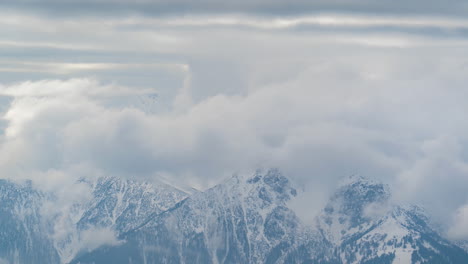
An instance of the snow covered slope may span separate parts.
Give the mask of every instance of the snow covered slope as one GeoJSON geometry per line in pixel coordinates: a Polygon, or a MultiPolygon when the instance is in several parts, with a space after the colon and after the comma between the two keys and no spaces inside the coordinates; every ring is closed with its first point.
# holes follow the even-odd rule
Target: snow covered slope
{"type": "Polygon", "coordinates": [[[89,203],[84,205],[86,209],[81,218],[77,224],[80,230],[86,229],[90,227],[111,227],[120,233],[126,232],[139,226],[151,215],[160,213],[172,207],[178,202],[185,198],[187,194],[171,186],[162,183],[156,184],[152,184],[145,182],[142,183],[130,180],[124,180],[113,177],[100,178],[93,186],[93,198],[89,203]]]}

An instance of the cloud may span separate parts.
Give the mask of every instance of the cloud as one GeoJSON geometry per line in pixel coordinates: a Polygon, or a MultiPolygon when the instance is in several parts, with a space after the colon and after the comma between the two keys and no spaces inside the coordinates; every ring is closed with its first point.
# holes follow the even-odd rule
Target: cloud
{"type": "MultiPolygon", "coordinates": [[[[208,31],[210,40],[218,40],[212,32],[232,30],[236,33],[248,34],[249,31],[289,35],[300,32],[314,32],[306,38],[323,42],[339,40],[341,42],[363,44],[375,43],[377,38],[382,38],[384,43],[389,39],[399,39],[399,42],[414,42],[418,45],[435,45],[434,40],[453,43],[460,42],[466,45],[466,31],[468,20],[454,16],[432,15],[413,16],[401,14],[377,15],[365,14],[352,14],[344,12],[315,12],[285,16],[264,16],[256,14],[197,14],[161,16],[154,17],[150,16],[130,14],[114,16],[66,17],[47,16],[22,12],[4,12],[0,16],[1,32],[3,36],[0,40],[0,46],[12,48],[42,49],[57,52],[64,50],[86,54],[97,52],[101,53],[120,52],[146,52],[170,54],[184,54],[191,53],[193,45],[204,40],[208,31]],[[427,38],[433,39],[432,43],[427,43],[427,38]],[[439,36],[449,36],[449,39],[444,39],[439,36]],[[23,34],[12,34],[14,30],[23,34]],[[364,42],[369,38],[374,39],[373,41],[364,42]]],[[[60,66],[108,66],[112,64],[108,62],[80,63],[73,59],[73,62],[64,63],[60,66]]],[[[45,61],[46,66],[55,66],[51,62],[45,61]]]]}
{"type": "Polygon", "coordinates": [[[45,12],[56,15],[83,15],[84,12],[88,14],[119,14],[131,12],[137,12],[156,16],[168,14],[193,13],[236,12],[253,13],[270,15],[279,14],[294,14],[315,11],[328,11],[332,10],[377,13],[388,13],[386,12],[415,14],[426,13],[442,13],[449,14],[466,15],[467,9],[466,3],[461,0],[450,0],[443,3],[435,0],[426,1],[416,0],[407,1],[377,2],[370,0],[356,0],[350,1],[330,0],[326,1],[322,0],[316,1],[294,0],[286,2],[275,0],[260,0],[250,1],[244,0],[236,1],[230,0],[221,2],[212,0],[206,0],[194,2],[189,0],[162,1],[142,0],[135,1],[117,0],[106,0],[94,1],[88,0],[84,1],[72,0],[61,1],[51,0],[42,1],[34,0],[2,1],[2,6],[10,8],[33,10],[37,12],[45,12]]]}
{"type": "MultiPolygon", "coordinates": [[[[463,68],[456,68],[457,60],[446,62],[454,71],[446,71],[446,67],[438,67],[439,60],[415,61],[404,57],[405,51],[400,51],[398,59],[379,54],[370,56],[363,53],[349,55],[337,54],[318,64],[309,64],[299,72],[274,81],[269,80],[281,67],[274,65],[251,65],[253,72],[258,74],[244,94],[224,94],[210,95],[169,111],[149,112],[125,100],[133,94],[144,97],[143,91],[126,88],[118,88],[87,79],[53,80],[6,85],[2,88],[3,94],[13,98],[4,116],[7,125],[1,149],[0,164],[10,177],[32,177],[42,182],[45,177],[52,187],[59,175],[72,181],[83,175],[110,175],[133,178],[137,177],[146,179],[163,175],[175,181],[185,181],[192,185],[204,187],[210,186],[237,171],[248,171],[260,167],[279,167],[306,189],[304,200],[324,201],[341,177],[355,173],[379,178],[396,186],[398,200],[426,203],[433,212],[440,215],[452,213],[467,200],[460,186],[466,186],[466,161],[464,153],[466,139],[463,122],[452,122],[462,120],[464,109],[463,68]],[[366,58],[366,65],[353,58],[366,58]],[[424,63],[424,75],[418,71],[424,63]],[[117,107],[112,100],[120,101],[117,107]]],[[[195,87],[186,86],[179,91],[189,97],[196,92],[195,87]]]]}
{"type": "MultiPolygon", "coordinates": [[[[94,227],[84,230],[78,230],[73,227],[75,223],[69,222],[62,223],[60,222],[56,222],[55,229],[59,228],[63,228],[63,237],[56,236],[54,237],[55,241],[58,241],[56,247],[58,248],[60,257],[62,262],[67,263],[71,261],[79,254],[92,251],[103,246],[117,246],[124,242],[124,241],[118,239],[115,231],[108,227],[94,227]]],[[[74,212],[66,212],[70,214],[74,212]]]]}
{"type": "Polygon", "coordinates": [[[453,239],[468,239],[468,205],[464,205],[457,210],[455,216],[453,220],[453,224],[450,228],[448,232],[449,236],[453,239]]]}
{"type": "MultiPolygon", "coordinates": [[[[296,1],[297,6],[307,6],[303,13],[280,14],[272,11],[267,14],[255,11],[272,2],[228,2],[236,10],[252,11],[227,14],[168,12],[166,16],[153,16],[142,13],[102,16],[45,16],[32,7],[31,12],[8,12],[0,17],[1,47],[10,51],[0,63],[3,80],[0,93],[5,98],[0,149],[0,168],[7,178],[34,180],[35,184],[46,190],[60,190],[60,186],[72,186],[81,176],[94,177],[105,175],[149,179],[163,175],[174,180],[205,188],[238,171],[247,171],[262,167],[279,167],[305,190],[296,207],[308,206],[316,212],[341,177],[356,173],[382,179],[395,187],[397,200],[423,203],[444,222],[443,216],[452,215],[466,203],[467,141],[465,120],[467,91],[466,20],[445,14],[436,16],[426,8],[416,18],[401,11],[385,15],[343,12],[318,12],[314,4],[296,1]]],[[[168,3],[151,1],[140,5],[164,5],[168,3]]],[[[390,4],[372,4],[380,10],[390,4]]],[[[216,9],[217,3],[202,2],[216,9]]],[[[58,2],[49,2],[50,6],[60,7],[58,2]]],[[[111,1],[99,3],[109,7],[111,1]]]]}
{"type": "Polygon", "coordinates": [[[467,196],[463,191],[463,186],[468,185],[468,170],[467,161],[462,151],[466,151],[466,145],[460,144],[455,136],[442,136],[438,138],[425,141],[421,145],[421,155],[407,169],[400,172],[397,176],[397,187],[399,191],[397,194],[403,195],[406,200],[429,205],[437,214],[437,220],[441,222],[446,221],[447,217],[455,212],[459,206],[465,203],[467,196]]]}
{"type": "Polygon", "coordinates": [[[91,251],[97,248],[105,245],[110,246],[114,246],[119,244],[123,242],[117,239],[114,231],[107,228],[93,228],[86,230],[81,233],[81,242],[83,245],[81,249],[84,249],[88,251],[91,251]]]}
{"type": "Polygon", "coordinates": [[[130,26],[163,27],[240,27],[258,29],[266,29],[275,30],[312,26],[317,26],[333,28],[342,27],[349,29],[356,28],[380,28],[385,27],[408,28],[425,28],[462,29],[468,27],[468,20],[454,17],[420,16],[421,17],[407,16],[360,15],[340,14],[315,14],[305,15],[276,17],[244,15],[231,15],[227,14],[219,15],[197,15],[178,17],[177,16],[161,18],[135,17],[118,21],[110,22],[115,26],[130,26]]]}

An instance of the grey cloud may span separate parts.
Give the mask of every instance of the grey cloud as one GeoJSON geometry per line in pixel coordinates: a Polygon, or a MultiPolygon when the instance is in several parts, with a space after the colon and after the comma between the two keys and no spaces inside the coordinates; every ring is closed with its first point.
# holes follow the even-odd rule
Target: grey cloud
{"type": "Polygon", "coordinates": [[[294,1],[264,0],[249,1],[245,0],[237,1],[221,1],[205,0],[196,2],[188,0],[166,1],[149,0],[131,1],[118,0],[84,1],[71,0],[65,1],[61,1],[49,0],[45,1],[29,0],[21,0],[19,1],[3,1],[1,5],[13,8],[18,8],[43,12],[51,12],[57,15],[82,15],[83,13],[108,14],[112,15],[138,12],[153,15],[199,13],[221,12],[230,13],[234,12],[257,13],[268,15],[306,13],[310,12],[333,11],[376,13],[436,14],[466,15],[468,7],[465,1],[461,0],[451,0],[442,2],[437,0],[423,1],[418,0],[404,1],[383,1],[365,0],[343,1],[342,0],[316,1],[292,0],[294,1]]]}

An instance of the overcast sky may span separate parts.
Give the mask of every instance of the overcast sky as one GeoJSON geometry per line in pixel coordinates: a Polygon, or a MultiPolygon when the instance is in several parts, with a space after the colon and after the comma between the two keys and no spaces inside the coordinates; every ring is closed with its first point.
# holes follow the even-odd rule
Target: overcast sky
{"type": "Polygon", "coordinates": [[[421,204],[450,228],[448,234],[455,237],[468,237],[468,126],[465,115],[468,111],[468,3],[462,0],[444,1],[373,1],[369,0],[291,1],[242,0],[238,1],[133,1],[113,0],[91,1],[21,1],[2,1],[0,8],[0,108],[3,117],[1,123],[0,168],[4,178],[33,179],[44,188],[52,189],[74,184],[76,178],[105,175],[152,180],[157,178],[201,188],[209,187],[236,172],[246,172],[259,168],[277,167],[305,189],[304,202],[316,212],[341,178],[354,174],[378,179],[392,185],[397,201],[421,204]]]}

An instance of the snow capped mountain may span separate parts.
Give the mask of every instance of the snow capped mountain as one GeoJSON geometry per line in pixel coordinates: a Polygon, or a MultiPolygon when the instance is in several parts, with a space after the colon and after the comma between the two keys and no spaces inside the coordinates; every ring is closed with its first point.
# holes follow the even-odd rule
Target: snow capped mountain
{"type": "Polygon", "coordinates": [[[118,244],[117,237],[122,234],[141,225],[146,219],[152,215],[160,213],[172,207],[178,202],[186,197],[187,194],[171,186],[161,183],[154,183],[140,182],[112,177],[102,177],[93,182],[87,182],[92,190],[92,198],[88,201],[84,203],[74,205],[73,218],[69,220],[68,225],[72,226],[68,235],[64,241],[56,241],[56,246],[61,256],[62,262],[68,262],[79,253],[84,250],[85,252],[107,244],[118,244]],[[100,241],[95,238],[96,234],[105,239],[100,241]]]}
{"type": "Polygon", "coordinates": [[[111,177],[105,177],[92,182],[86,182],[92,190],[92,197],[87,201],[71,205],[62,215],[49,215],[44,212],[46,207],[56,203],[56,196],[52,193],[44,193],[34,189],[30,183],[22,184],[17,184],[4,180],[0,180],[0,201],[2,205],[0,209],[0,263],[69,263],[76,254],[92,250],[103,245],[113,245],[118,244],[117,236],[140,225],[151,215],[165,211],[187,196],[184,192],[163,183],[157,184],[143,183],[111,177]]]}
{"type": "Polygon", "coordinates": [[[3,205],[0,209],[0,263],[37,263],[39,259],[49,263],[256,263],[318,263],[322,264],[361,263],[468,263],[468,253],[459,246],[444,238],[431,228],[429,219],[419,207],[393,205],[389,188],[383,184],[358,177],[352,177],[341,185],[314,222],[304,224],[287,204],[296,197],[297,192],[290,180],[275,169],[259,171],[250,176],[235,176],[206,191],[188,194],[165,183],[145,183],[109,177],[87,182],[92,191],[91,199],[75,204],[60,219],[67,221],[51,220],[40,215],[43,203],[53,201],[53,194],[45,194],[35,190],[29,184],[24,186],[0,180],[0,198],[3,205]],[[54,234],[58,226],[68,232],[58,238],[54,234]]]}
{"type": "Polygon", "coordinates": [[[364,232],[374,225],[371,214],[383,213],[377,210],[386,210],[386,204],[390,197],[390,192],[386,186],[369,181],[363,178],[358,177],[349,179],[346,183],[342,183],[342,185],[335,194],[331,197],[330,201],[325,208],[322,215],[318,219],[318,223],[320,230],[322,230],[328,241],[332,242],[333,244],[338,245],[348,240],[357,234],[364,232]]]}
{"type": "Polygon", "coordinates": [[[0,263],[35,263],[30,260],[41,260],[46,263],[59,263],[60,260],[52,242],[48,237],[46,231],[49,227],[43,220],[40,212],[41,204],[46,197],[38,191],[33,190],[29,184],[23,186],[4,180],[0,180],[0,263]]]}
{"type": "Polygon", "coordinates": [[[387,186],[358,177],[351,180],[337,191],[323,211],[322,215],[318,217],[318,228],[325,238],[335,246],[337,254],[343,263],[464,263],[468,260],[466,252],[444,239],[434,230],[429,226],[429,220],[420,208],[414,206],[406,207],[390,204],[390,192],[387,186]]]}
{"type": "Polygon", "coordinates": [[[282,251],[297,240],[306,235],[294,213],[286,206],[286,202],[296,195],[296,191],[287,179],[276,170],[271,170],[265,173],[258,172],[251,178],[236,176],[221,184],[204,192],[198,193],[186,199],[168,211],[150,218],[144,226],[126,234],[124,245],[112,249],[106,248],[78,259],[79,263],[104,263],[110,259],[115,263],[127,263],[131,261],[139,263],[257,263],[266,261],[273,262],[282,256],[282,251]],[[112,258],[121,252],[129,252],[125,257],[112,258]]]}

